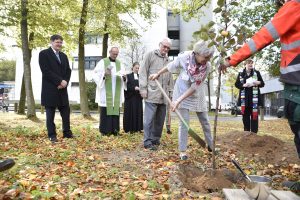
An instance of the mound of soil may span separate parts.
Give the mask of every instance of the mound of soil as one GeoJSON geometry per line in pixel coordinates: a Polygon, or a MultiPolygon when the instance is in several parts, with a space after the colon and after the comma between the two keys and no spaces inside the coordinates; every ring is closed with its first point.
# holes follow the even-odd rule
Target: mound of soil
{"type": "Polygon", "coordinates": [[[218,140],[217,143],[221,144],[221,149],[234,153],[238,155],[242,155],[249,158],[253,158],[256,160],[273,164],[279,164],[283,162],[292,163],[299,163],[299,159],[297,157],[296,150],[293,144],[283,142],[279,139],[269,136],[265,135],[261,136],[256,134],[253,134],[248,132],[234,131],[221,136],[218,140]]]}
{"type": "Polygon", "coordinates": [[[192,165],[182,165],[184,164],[180,165],[177,173],[179,179],[182,183],[184,187],[190,190],[195,192],[208,193],[216,192],[220,191],[224,188],[232,188],[233,184],[237,183],[238,180],[240,180],[240,176],[237,174],[233,172],[226,169],[222,169],[216,170],[216,174],[213,175],[211,170],[203,171],[203,170],[192,165]]]}

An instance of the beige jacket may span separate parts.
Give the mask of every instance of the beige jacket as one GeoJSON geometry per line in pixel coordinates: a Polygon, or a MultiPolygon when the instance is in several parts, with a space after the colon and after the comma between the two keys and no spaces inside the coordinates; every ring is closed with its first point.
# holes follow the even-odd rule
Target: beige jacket
{"type": "MultiPolygon", "coordinates": [[[[139,70],[139,82],[140,92],[147,92],[147,98],[144,99],[146,102],[162,104],[167,104],[167,100],[165,99],[154,81],[149,80],[149,75],[156,73],[162,68],[167,65],[169,61],[168,57],[162,56],[159,51],[160,50],[156,50],[149,52],[146,54],[141,66],[139,70]]],[[[168,95],[173,89],[174,83],[173,78],[171,73],[163,73],[158,79],[163,88],[168,95]]]]}

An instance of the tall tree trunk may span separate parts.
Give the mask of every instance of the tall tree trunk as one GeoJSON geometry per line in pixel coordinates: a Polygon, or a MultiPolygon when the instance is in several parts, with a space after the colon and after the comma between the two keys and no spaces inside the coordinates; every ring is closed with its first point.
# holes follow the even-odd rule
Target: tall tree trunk
{"type": "Polygon", "coordinates": [[[85,60],[84,62],[85,54],[84,48],[85,40],[84,42],[85,30],[86,23],[88,4],[88,0],[83,0],[81,16],[80,20],[79,37],[79,43],[78,50],[79,48],[78,59],[78,66],[79,78],[80,98],[80,103],[81,113],[85,118],[87,117],[91,117],[88,105],[88,101],[86,89],[85,78],[85,60]]]}
{"type": "MultiPolygon", "coordinates": [[[[18,114],[25,114],[26,95],[25,89],[24,74],[23,72],[22,81],[20,96],[18,111],[18,114]]],[[[34,34],[32,31],[29,35],[29,43],[31,44],[33,42],[34,38],[34,34]]],[[[29,60],[29,64],[31,61],[32,53],[32,49],[34,48],[30,47],[29,52],[30,55],[29,60]]]]}
{"type": "Polygon", "coordinates": [[[24,79],[25,87],[27,102],[27,117],[30,118],[35,118],[36,116],[35,108],[35,104],[32,87],[31,79],[30,58],[30,51],[28,41],[28,31],[27,16],[28,12],[27,5],[28,1],[26,0],[21,0],[21,11],[22,15],[21,24],[21,30],[22,50],[23,55],[24,73],[24,79]]]}
{"type": "Polygon", "coordinates": [[[112,1],[107,1],[107,7],[106,12],[107,10],[104,22],[104,32],[102,46],[102,58],[106,58],[107,57],[108,43],[109,36],[108,23],[107,25],[108,21],[109,16],[110,18],[112,6],[112,1]]]}
{"type": "MultiPolygon", "coordinates": [[[[103,37],[102,48],[102,58],[106,58],[107,57],[108,43],[109,34],[107,33],[105,33],[103,37]]],[[[108,27],[106,25],[105,23],[105,28],[106,27],[108,27]]],[[[106,28],[105,29],[106,32],[106,28]]]]}
{"type": "Polygon", "coordinates": [[[18,114],[25,114],[25,110],[26,96],[25,87],[24,76],[24,72],[22,78],[22,83],[21,88],[20,97],[18,109],[18,114]]]}

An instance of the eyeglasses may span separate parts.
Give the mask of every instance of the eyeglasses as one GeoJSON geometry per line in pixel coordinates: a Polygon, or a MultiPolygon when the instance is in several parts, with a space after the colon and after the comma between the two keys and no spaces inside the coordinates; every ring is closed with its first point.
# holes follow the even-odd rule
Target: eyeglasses
{"type": "Polygon", "coordinates": [[[161,43],[162,47],[163,48],[169,50],[170,50],[170,47],[161,43]]]}

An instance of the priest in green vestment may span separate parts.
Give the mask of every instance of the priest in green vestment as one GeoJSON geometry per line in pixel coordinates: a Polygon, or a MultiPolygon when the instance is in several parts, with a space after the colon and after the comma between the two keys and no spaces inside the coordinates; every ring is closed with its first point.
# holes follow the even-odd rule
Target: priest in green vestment
{"type": "Polygon", "coordinates": [[[96,102],[100,108],[100,121],[99,130],[102,135],[107,135],[111,134],[116,135],[119,133],[120,127],[120,119],[119,117],[120,113],[120,109],[124,100],[124,90],[126,86],[126,80],[125,71],[121,63],[117,58],[120,50],[116,47],[112,47],[109,52],[109,57],[101,60],[99,62],[96,66],[93,72],[93,79],[97,85],[96,90],[96,102]]]}

